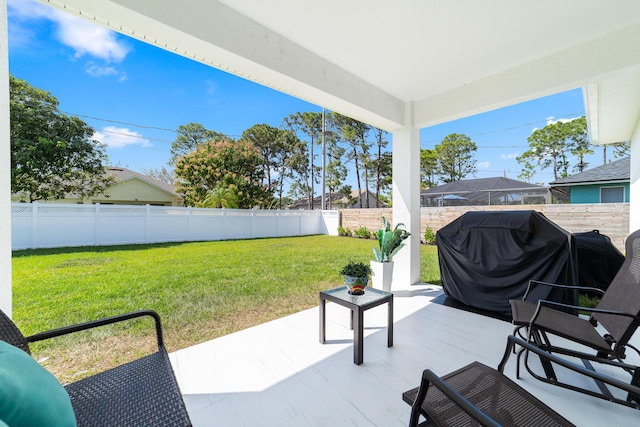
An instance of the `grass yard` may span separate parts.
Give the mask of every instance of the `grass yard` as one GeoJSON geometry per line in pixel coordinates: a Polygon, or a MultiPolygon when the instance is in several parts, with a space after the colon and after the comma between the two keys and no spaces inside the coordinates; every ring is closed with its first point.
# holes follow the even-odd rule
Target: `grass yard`
{"type": "MultiPolygon", "coordinates": [[[[169,351],[180,349],[315,306],[319,291],[340,285],[342,281],[338,271],[347,260],[366,261],[372,259],[372,247],[377,245],[377,241],[329,236],[302,237],[193,243],[178,243],[17,251],[13,253],[13,318],[25,335],[69,324],[144,308],[156,310],[162,317],[166,344],[169,351]]],[[[75,334],[73,338],[57,338],[33,346],[33,355],[65,383],[136,357],[156,346],[152,323],[143,321],[115,327],[104,327],[90,333],[75,334]]],[[[422,245],[421,250],[421,281],[440,284],[436,247],[422,245]]]]}

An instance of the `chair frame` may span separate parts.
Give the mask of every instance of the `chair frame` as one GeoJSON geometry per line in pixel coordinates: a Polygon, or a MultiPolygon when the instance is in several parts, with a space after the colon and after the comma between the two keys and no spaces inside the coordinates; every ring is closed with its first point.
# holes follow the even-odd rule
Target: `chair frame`
{"type": "MultiPolygon", "coordinates": [[[[587,369],[594,370],[592,362],[619,368],[631,374],[631,385],[640,385],[640,366],[625,362],[627,348],[633,349],[640,357],[640,350],[628,342],[640,325],[640,312],[634,312],[638,307],[626,305],[632,312],[610,309],[616,305],[624,307],[625,302],[621,301],[621,294],[633,292],[637,295],[637,278],[630,276],[638,262],[638,243],[640,239],[640,229],[628,237],[626,246],[627,257],[607,291],[596,288],[558,284],[531,280],[522,300],[511,301],[513,315],[514,333],[546,352],[559,354],[580,359],[587,369]],[[602,301],[594,308],[581,307],[548,300],[528,301],[529,291],[536,286],[545,286],[594,293],[602,297],[602,301]],[[552,344],[549,335],[561,337],[590,348],[591,353],[584,350],[567,348],[552,344]],[[589,319],[568,314],[572,312],[589,313],[589,319]],[[606,333],[603,335],[596,330],[599,320],[606,333]],[[611,289],[616,289],[605,305],[603,303],[611,289]]],[[[544,376],[537,373],[529,366],[528,351],[524,359],[524,366],[533,377],[545,382],[618,403],[640,409],[640,395],[629,394],[625,400],[614,397],[605,384],[597,381],[599,392],[559,381],[551,364],[542,360],[544,376]]],[[[522,354],[525,350],[521,349],[518,355],[518,370],[522,354]]]]}
{"type": "MultiPolygon", "coordinates": [[[[631,384],[640,386],[640,366],[630,364],[623,361],[626,357],[626,348],[630,348],[640,355],[640,351],[634,346],[626,342],[619,342],[613,341],[606,336],[602,339],[612,344],[611,351],[605,353],[601,349],[594,354],[553,345],[550,340],[547,331],[538,327],[535,323],[544,307],[551,309],[559,308],[577,309],[590,313],[602,313],[622,316],[632,318],[636,324],[640,324],[640,317],[633,314],[593,308],[574,306],[546,300],[539,300],[533,316],[527,325],[516,325],[514,333],[550,354],[554,353],[577,358],[581,360],[585,367],[594,372],[595,370],[590,362],[621,368],[632,376],[631,384]],[[522,328],[526,328],[526,334],[522,334],[522,328]]],[[[604,383],[596,380],[599,392],[572,385],[558,380],[552,365],[541,357],[541,361],[545,376],[537,374],[528,363],[529,352],[524,347],[518,352],[517,361],[517,370],[519,376],[520,361],[525,353],[523,367],[535,378],[541,381],[634,408],[640,409],[640,395],[629,394],[626,400],[615,397],[604,383]]],[[[595,288],[563,285],[538,282],[545,285],[583,290],[597,291],[603,293],[600,289],[595,288]]],[[[597,323],[594,318],[582,319],[595,327],[597,323]]]]}
{"type": "MultiPolygon", "coordinates": [[[[430,414],[430,408],[425,406],[425,399],[430,386],[437,388],[450,399],[453,404],[483,426],[491,427],[500,426],[498,422],[477,407],[464,396],[450,386],[446,381],[446,375],[444,380],[427,368],[423,373],[421,383],[415,400],[409,402],[408,394],[413,390],[403,393],[403,399],[412,406],[409,427],[419,426],[437,425],[430,414]],[[418,424],[420,415],[426,418],[426,423],[418,424]]],[[[549,353],[533,344],[516,336],[510,335],[508,339],[504,354],[494,375],[499,376],[504,376],[504,369],[511,354],[515,352],[517,345],[525,351],[534,353],[549,363],[553,363],[611,386],[619,388],[631,394],[640,394],[640,387],[629,384],[586,368],[572,362],[549,353]]],[[[518,368],[516,378],[520,378],[520,373],[518,368]]]]}
{"type": "Polygon", "coordinates": [[[141,310],[41,332],[25,337],[8,317],[0,310],[0,339],[21,349],[30,355],[29,343],[45,340],[103,326],[150,316],[154,321],[158,350],[159,351],[64,386],[70,396],[71,401],[79,426],[115,425],[144,426],[164,425],[191,426],[191,422],[165,347],[160,316],[154,310],[141,310]]]}

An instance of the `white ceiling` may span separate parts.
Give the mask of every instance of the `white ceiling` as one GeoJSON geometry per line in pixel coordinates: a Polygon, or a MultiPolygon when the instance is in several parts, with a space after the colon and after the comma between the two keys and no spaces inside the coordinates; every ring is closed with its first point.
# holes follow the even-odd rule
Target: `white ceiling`
{"type": "Polygon", "coordinates": [[[527,1],[497,0],[484,1],[472,0],[331,0],[315,1],[293,0],[40,0],[129,35],[388,130],[396,129],[410,124],[423,127],[574,88],[584,86],[593,142],[607,143],[629,139],[640,113],[640,0],[531,0],[527,1]]]}

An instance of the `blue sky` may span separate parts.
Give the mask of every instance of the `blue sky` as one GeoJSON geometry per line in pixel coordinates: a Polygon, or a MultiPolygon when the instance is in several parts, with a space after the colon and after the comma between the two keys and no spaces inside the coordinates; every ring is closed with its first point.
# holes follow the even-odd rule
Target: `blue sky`
{"type": "MultiPolygon", "coordinates": [[[[32,0],[9,0],[9,69],[15,77],[28,81],[31,85],[51,92],[60,101],[60,110],[80,117],[96,130],[95,137],[105,143],[111,163],[136,170],[166,167],[171,143],[175,138],[176,127],[191,122],[201,123],[207,128],[235,137],[254,124],[265,123],[278,127],[287,115],[300,111],[321,111],[321,107],[289,96],[135,40],[55,10],[32,0]]],[[[581,91],[577,89],[568,92],[421,130],[421,148],[432,148],[451,132],[467,134],[477,145],[478,178],[506,175],[516,180],[521,168],[514,158],[527,149],[527,139],[533,130],[553,121],[571,119],[585,114],[581,91]]],[[[535,175],[534,182],[546,183],[554,178],[549,170],[535,175]]],[[[590,162],[590,167],[600,164],[602,157],[599,149],[590,162]]]]}

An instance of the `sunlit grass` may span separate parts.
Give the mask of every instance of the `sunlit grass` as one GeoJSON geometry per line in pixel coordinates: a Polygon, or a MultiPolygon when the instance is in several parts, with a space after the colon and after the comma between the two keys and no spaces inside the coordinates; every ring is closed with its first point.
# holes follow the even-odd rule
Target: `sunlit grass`
{"type": "MultiPolygon", "coordinates": [[[[319,291],[340,285],[342,280],[337,271],[348,260],[369,262],[376,241],[330,236],[309,236],[305,237],[208,242],[16,251],[13,257],[13,294],[14,320],[25,334],[143,308],[156,310],[162,317],[167,347],[170,352],[315,306],[319,291]]],[[[121,362],[121,354],[131,351],[130,340],[141,338],[146,349],[153,347],[153,336],[142,334],[149,331],[149,324],[135,324],[101,330],[69,339],[56,339],[33,346],[36,358],[48,358],[49,368],[61,378],[71,380],[71,367],[85,373],[92,372],[97,364],[104,367],[121,362]],[[101,341],[108,342],[109,354],[106,358],[94,348],[101,341]]],[[[421,281],[440,284],[436,247],[422,245],[421,250],[421,281]]]]}

